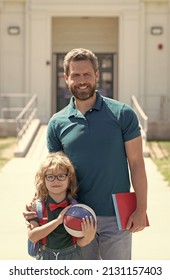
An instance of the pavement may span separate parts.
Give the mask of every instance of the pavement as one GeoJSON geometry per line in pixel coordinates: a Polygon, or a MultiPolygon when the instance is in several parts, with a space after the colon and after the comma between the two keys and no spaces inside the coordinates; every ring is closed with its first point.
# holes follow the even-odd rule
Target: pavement
{"type": "MultiPolygon", "coordinates": [[[[0,214],[1,227],[0,232],[1,239],[0,252],[0,260],[28,260],[33,259],[27,255],[27,230],[22,213],[25,208],[25,204],[31,200],[34,194],[34,179],[35,173],[41,161],[47,153],[45,138],[46,127],[42,127],[26,157],[22,158],[13,157],[0,171],[0,183],[1,187],[0,198],[0,205],[1,209],[0,214]]],[[[143,231],[133,234],[132,255],[132,260],[170,260],[170,220],[169,216],[170,210],[170,187],[165,181],[150,157],[145,157],[145,162],[148,181],[148,214],[150,226],[144,229],[143,231]]]]}

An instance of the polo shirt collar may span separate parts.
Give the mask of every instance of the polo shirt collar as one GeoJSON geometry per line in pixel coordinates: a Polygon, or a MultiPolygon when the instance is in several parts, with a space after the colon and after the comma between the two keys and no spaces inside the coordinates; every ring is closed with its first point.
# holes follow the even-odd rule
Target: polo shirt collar
{"type": "MultiPolygon", "coordinates": [[[[68,111],[68,115],[69,117],[77,115],[77,108],[75,106],[74,101],[74,97],[72,96],[70,100],[68,111]]],[[[93,110],[97,110],[99,111],[101,109],[102,103],[103,100],[101,95],[100,95],[98,91],[96,91],[96,101],[93,107],[92,108],[93,110]]]]}

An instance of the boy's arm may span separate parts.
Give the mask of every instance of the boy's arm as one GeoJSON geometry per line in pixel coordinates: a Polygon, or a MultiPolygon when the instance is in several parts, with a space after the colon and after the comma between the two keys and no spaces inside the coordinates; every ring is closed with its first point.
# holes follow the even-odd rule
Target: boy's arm
{"type": "Polygon", "coordinates": [[[27,228],[28,233],[28,237],[31,241],[35,243],[48,235],[56,228],[61,224],[63,223],[63,217],[65,213],[68,209],[71,206],[67,206],[69,207],[64,208],[61,212],[57,218],[41,226],[40,227],[36,221],[31,221],[29,222],[29,226],[27,228]]]}

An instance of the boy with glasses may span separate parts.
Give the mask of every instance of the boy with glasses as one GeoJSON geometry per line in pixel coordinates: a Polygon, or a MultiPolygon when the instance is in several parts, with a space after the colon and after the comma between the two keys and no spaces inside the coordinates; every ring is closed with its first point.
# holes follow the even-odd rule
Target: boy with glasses
{"type": "Polygon", "coordinates": [[[32,207],[34,207],[36,199],[40,199],[44,204],[47,212],[48,222],[40,226],[39,223],[38,217],[29,220],[28,233],[28,237],[33,243],[40,242],[40,247],[36,257],[39,260],[52,260],[57,259],[64,260],[62,259],[74,260],[81,259],[81,252],[80,248],[90,243],[94,238],[96,230],[96,224],[93,222],[92,217],[82,219],[82,229],[84,237],[75,239],[65,230],[63,223],[63,218],[73,199],[75,198],[77,189],[77,183],[74,168],[68,157],[61,152],[49,154],[40,166],[40,167],[35,176],[35,183],[36,191],[32,207]]]}

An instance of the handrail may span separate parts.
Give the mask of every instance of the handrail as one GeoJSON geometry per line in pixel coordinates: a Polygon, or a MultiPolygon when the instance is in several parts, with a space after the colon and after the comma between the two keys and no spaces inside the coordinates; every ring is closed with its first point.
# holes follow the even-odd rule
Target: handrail
{"type": "Polygon", "coordinates": [[[12,120],[16,119],[16,116],[20,113],[23,108],[23,107],[30,98],[30,94],[24,93],[1,93],[0,96],[0,111],[1,113],[0,118],[6,120],[12,120]]]}
{"type": "Polygon", "coordinates": [[[22,110],[16,118],[16,120],[17,120],[21,119],[31,106],[32,106],[33,102],[35,102],[35,101],[37,98],[36,94],[35,96],[34,94],[30,100],[22,110]]]}
{"type": "Polygon", "coordinates": [[[132,106],[136,113],[139,119],[140,124],[145,134],[145,140],[147,140],[148,123],[148,117],[144,112],[139,103],[137,99],[133,94],[131,97],[131,102],[132,106]]]}
{"type": "Polygon", "coordinates": [[[26,105],[19,114],[16,118],[16,127],[18,143],[23,136],[26,132],[32,121],[36,116],[38,110],[37,107],[37,95],[33,95],[26,105]]]}

